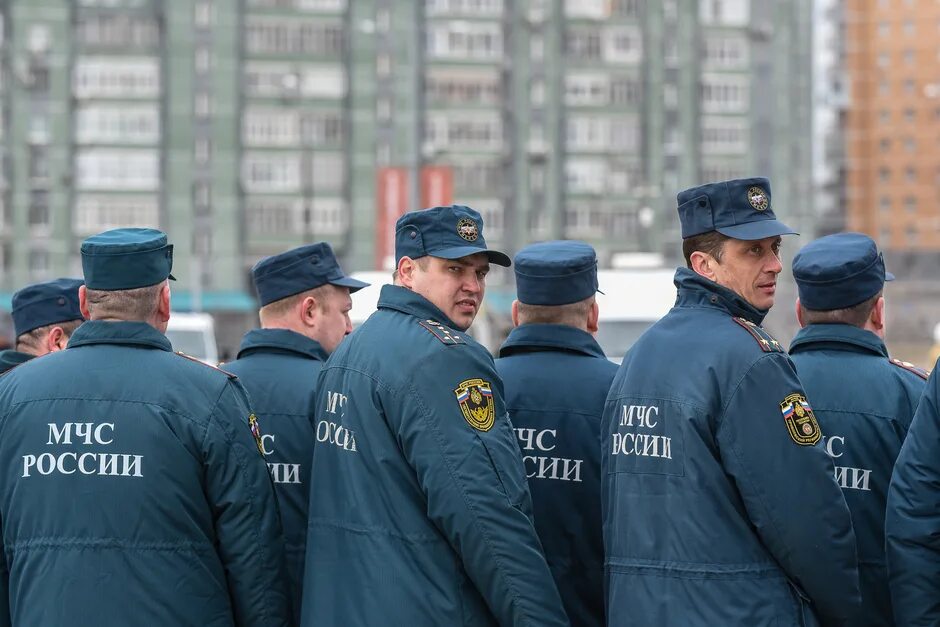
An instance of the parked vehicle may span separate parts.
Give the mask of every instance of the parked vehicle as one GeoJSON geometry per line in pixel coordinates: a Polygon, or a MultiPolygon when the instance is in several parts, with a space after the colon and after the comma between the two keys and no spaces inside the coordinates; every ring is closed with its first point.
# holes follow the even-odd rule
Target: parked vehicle
{"type": "Polygon", "coordinates": [[[596,338],[609,360],[619,364],[627,352],[646,329],[668,312],[676,301],[676,290],[673,279],[676,270],[658,267],[623,270],[598,270],[599,289],[604,291],[596,296],[599,308],[599,328],[596,338]]]}
{"type": "Polygon", "coordinates": [[[174,350],[183,353],[213,366],[217,365],[219,358],[215,334],[214,319],[209,313],[192,313],[172,312],[166,334],[172,345],[174,350]]]}

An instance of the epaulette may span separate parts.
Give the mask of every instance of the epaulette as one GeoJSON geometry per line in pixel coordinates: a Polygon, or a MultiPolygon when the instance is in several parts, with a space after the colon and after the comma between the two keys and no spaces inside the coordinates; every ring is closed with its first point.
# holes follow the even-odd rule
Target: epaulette
{"type": "Polygon", "coordinates": [[[898,367],[913,373],[926,381],[930,377],[930,372],[915,365],[909,362],[900,360],[895,358],[889,358],[890,363],[898,367]]]}
{"type": "Polygon", "coordinates": [[[731,317],[734,321],[749,332],[752,337],[756,340],[761,349],[765,352],[785,352],[781,344],[776,339],[760,326],[742,317],[731,317]]]}
{"type": "Polygon", "coordinates": [[[419,324],[427,330],[445,345],[450,345],[467,344],[462,336],[449,328],[434,320],[429,319],[427,320],[420,320],[419,324]]]}
{"type": "Polygon", "coordinates": [[[204,362],[192,356],[190,356],[180,351],[176,351],[175,354],[186,359],[217,371],[225,375],[231,379],[237,379],[237,376],[234,374],[212,365],[204,362]]]}

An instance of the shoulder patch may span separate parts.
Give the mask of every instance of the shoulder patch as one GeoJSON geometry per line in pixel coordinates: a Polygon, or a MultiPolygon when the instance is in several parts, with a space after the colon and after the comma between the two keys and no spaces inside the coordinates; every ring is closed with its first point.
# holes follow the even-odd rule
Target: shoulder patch
{"type": "Polygon", "coordinates": [[[419,324],[427,330],[445,345],[450,345],[467,344],[462,336],[448,327],[434,320],[419,320],[419,324]]]}
{"type": "Polygon", "coordinates": [[[784,352],[782,345],[768,332],[760,326],[742,317],[732,317],[732,320],[749,332],[764,352],[784,352]]]}
{"type": "Polygon", "coordinates": [[[821,430],[814,413],[805,396],[801,393],[794,393],[787,396],[780,404],[781,411],[789,434],[795,443],[805,446],[814,445],[822,438],[821,430]]]}
{"type": "Polygon", "coordinates": [[[893,365],[913,373],[926,381],[930,375],[930,371],[921,368],[909,362],[894,358],[889,358],[889,362],[893,365]]]}
{"type": "Polygon", "coordinates": [[[186,359],[217,371],[225,375],[231,379],[237,379],[237,376],[229,372],[217,367],[206,363],[196,358],[179,351],[176,351],[175,354],[186,359]]]}
{"type": "Polygon", "coordinates": [[[463,415],[470,426],[479,431],[487,432],[493,427],[495,420],[495,407],[491,385],[488,381],[478,378],[461,381],[454,392],[463,415]]]}

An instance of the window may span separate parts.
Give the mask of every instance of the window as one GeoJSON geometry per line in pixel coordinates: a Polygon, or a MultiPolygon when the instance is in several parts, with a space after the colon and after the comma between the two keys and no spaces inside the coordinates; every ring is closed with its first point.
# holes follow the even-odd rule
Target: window
{"type": "Polygon", "coordinates": [[[299,154],[269,153],[261,153],[249,152],[244,155],[242,161],[242,182],[246,191],[250,193],[297,193],[301,191],[301,160],[299,154]]]}
{"type": "Polygon", "coordinates": [[[213,8],[212,3],[208,0],[198,0],[194,7],[194,23],[197,28],[207,28],[211,26],[213,17],[213,8]]]}
{"type": "Polygon", "coordinates": [[[116,49],[125,50],[129,48],[142,50],[155,49],[160,43],[160,32],[158,23],[155,18],[121,12],[102,12],[100,13],[79,13],[76,19],[75,34],[77,43],[83,46],[104,49],[116,49]]]}
{"type": "Polygon", "coordinates": [[[33,248],[29,252],[28,258],[29,272],[31,279],[36,280],[41,280],[46,278],[50,270],[50,256],[47,250],[33,248]]]}
{"type": "Polygon", "coordinates": [[[98,104],[81,106],[76,110],[75,127],[75,141],[80,144],[99,143],[140,144],[154,144],[160,141],[160,118],[158,105],[113,105],[98,104]]]}
{"type": "Polygon", "coordinates": [[[28,146],[29,154],[29,167],[28,174],[30,179],[36,181],[44,181],[50,176],[49,167],[48,152],[46,146],[33,145],[28,146]]]}
{"type": "Polygon", "coordinates": [[[51,224],[51,220],[49,202],[49,192],[45,191],[34,190],[30,194],[30,202],[28,212],[28,224],[32,230],[48,230],[51,224]]]}
{"type": "Polygon", "coordinates": [[[701,22],[705,25],[738,26],[747,26],[750,21],[750,0],[699,0],[699,14],[701,22]]]}
{"type": "Polygon", "coordinates": [[[641,3],[644,0],[610,0],[610,13],[612,17],[634,19],[638,19],[640,16],[641,3]]]}
{"type": "Polygon", "coordinates": [[[462,70],[450,68],[437,68],[433,67],[428,70],[425,81],[425,91],[428,104],[471,105],[496,105],[501,102],[502,92],[500,75],[494,70],[462,70]]]}
{"type": "Polygon", "coordinates": [[[743,113],[748,111],[750,95],[748,78],[744,77],[715,74],[703,74],[701,85],[701,94],[703,110],[707,113],[743,113]]]}
{"type": "Polygon", "coordinates": [[[317,236],[343,233],[346,229],[348,212],[342,199],[334,198],[314,198],[311,225],[312,230],[317,236]]]}
{"type": "Polygon", "coordinates": [[[159,227],[159,205],[156,196],[127,196],[83,195],[76,197],[73,227],[76,235],[91,234],[115,228],[132,227],[159,227]]]}
{"type": "Polygon", "coordinates": [[[603,194],[606,190],[608,174],[606,161],[599,159],[576,159],[572,158],[565,161],[566,188],[569,193],[576,194],[603,194]]]}
{"type": "Polygon", "coordinates": [[[879,199],[879,207],[882,212],[889,212],[891,208],[891,201],[890,197],[884,196],[879,199]]]}
{"type": "Polygon", "coordinates": [[[720,35],[710,35],[706,34],[704,38],[703,47],[702,63],[707,68],[735,70],[747,68],[749,61],[749,51],[747,39],[742,36],[724,34],[720,35]]]}
{"type": "Polygon", "coordinates": [[[428,16],[449,15],[463,15],[471,17],[499,17],[504,11],[503,0],[425,0],[425,9],[428,16]]]}
{"type": "Polygon", "coordinates": [[[476,60],[496,61],[503,58],[503,36],[502,27],[499,23],[481,22],[448,21],[430,23],[427,30],[426,55],[431,59],[476,60]]]}
{"type": "Polygon", "coordinates": [[[341,23],[303,18],[274,18],[250,16],[245,19],[245,47],[248,54],[308,55],[338,57],[342,53],[345,41],[344,29],[341,23]]]}
{"type": "Polygon", "coordinates": [[[259,236],[270,235],[294,235],[304,230],[302,200],[296,199],[275,198],[271,199],[259,198],[250,198],[246,200],[245,209],[246,230],[251,235],[259,236]]]}
{"type": "Polygon", "coordinates": [[[299,113],[294,110],[250,108],[245,111],[242,118],[242,141],[247,146],[272,147],[287,147],[300,145],[300,130],[299,113]]]}
{"type": "Polygon", "coordinates": [[[294,9],[302,11],[319,12],[328,12],[333,13],[342,12],[346,7],[346,0],[246,0],[247,7],[268,8],[275,8],[294,9]]]}
{"type": "Polygon", "coordinates": [[[604,32],[604,60],[609,63],[624,64],[638,64],[642,59],[642,37],[639,29],[631,26],[608,27],[604,32]]]}
{"type": "Polygon", "coordinates": [[[745,119],[711,116],[702,118],[702,155],[733,154],[746,154],[748,147],[748,123],[745,119]]]}
{"type": "Polygon", "coordinates": [[[600,73],[570,73],[565,78],[565,104],[569,106],[604,106],[609,103],[611,87],[608,75],[600,73]]]}
{"type": "Polygon", "coordinates": [[[606,0],[564,0],[564,13],[566,17],[573,18],[602,19],[608,17],[610,8],[606,0]]]}
{"type": "Polygon", "coordinates": [[[301,115],[299,128],[301,141],[303,145],[321,148],[342,148],[345,140],[345,132],[343,114],[338,111],[324,111],[308,111],[301,115]]]}
{"type": "Polygon", "coordinates": [[[453,182],[455,195],[463,197],[470,193],[488,192],[492,193],[502,189],[504,184],[504,168],[500,162],[488,160],[458,161],[451,164],[453,175],[453,182]]]}
{"type": "Polygon", "coordinates": [[[701,181],[715,181],[735,179],[744,176],[747,169],[743,164],[720,162],[716,162],[710,159],[703,164],[701,171],[701,181]]]}
{"type": "Polygon", "coordinates": [[[211,97],[208,92],[200,91],[195,94],[194,105],[194,115],[198,118],[205,118],[211,115],[211,97]]]}
{"type": "Polygon", "coordinates": [[[155,150],[117,149],[93,148],[77,152],[75,168],[77,188],[81,190],[158,190],[160,182],[159,153],[155,150]]]}
{"type": "Polygon", "coordinates": [[[197,46],[194,55],[194,66],[197,73],[202,74],[206,74],[211,70],[212,64],[211,52],[209,48],[204,46],[197,46]]]}
{"type": "Polygon", "coordinates": [[[916,212],[917,208],[917,198],[913,196],[907,196],[904,200],[904,207],[906,212],[911,213],[916,212]]]}
{"type": "Polygon", "coordinates": [[[160,92],[160,69],[158,60],[149,58],[107,57],[79,57],[75,64],[73,72],[73,93],[76,98],[156,98],[160,92]]]}
{"type": "Polygon", "coordinates": [[[505,214],[503,203],[495,199],[471,199],[468,204],[477,209],[480,213],[486,226],[487,236],[494,240],[500,238],[504,230],[505,222],[504,216],[505,214]]]}
{"type": "Polygon", "coordinates": [[[345,156],[339,152],[313,152],[308,156],[312,171],[310,175],[310,180],[317,193],[328,192],[340,193],[344,188],[346,177],[346,169],[345,156]]]}
{"type": "Polygon", "coordinates": [[[600,61],[602,54],[602,40],[600,31],[597,29],[589,29],[581,28],[579,29],[568,29],[565,36],[565,54],[567,58],[573,61],[580,62],[600,61]]]}
{"type": "Polygon", "coordinates": [[[889,168],[883,167],[879,169],[879,178],[880,182],[887,182],[890,180],[890,176],[891,172],[889,168]]]}
{"type": "Polygon", "coordinates": [[[205,165],[209,163],[211,156],[211,141],[207,138],[197,138],[194,143],[194,160],[197,165],[205,165]]]}
{"type": "Polygon", "coordinates": [[[331,99],[341,98],[345,95],[347,86],[345,73],[339,65],[327,65],[248,62],[245,66],[244,88],[247,95],[262,97],[301,97],[331,99]]]}
{"type": "Polygon", "coordinates": [[[907,167],[905,170],[905,177],[908,182],[916,182],[917,178],[917,170],[913,167],[907,167]]]}
{"type": "Polygon", "coordinates": [[[502,121],[497,113],[458,113],[454,112],[442,113],[431,112],[426,119],[426,139],[436,149],[497,150],[502,147],[503,141],[502,121]]]}
{"type": "Polygon", "coordinates": [[[615,77],[610,78],[610,104],[617,106],[637,106],[640,104],[642,95],[642,86],[639,78],[629,77],[615,77]]]}
{"type": "Polygon", "coordinates": [[[905,151],[911,153],[915,152],[916,148],[916,141],[912,138],[909,137],[904,139],[904,147],[905,151]]]}

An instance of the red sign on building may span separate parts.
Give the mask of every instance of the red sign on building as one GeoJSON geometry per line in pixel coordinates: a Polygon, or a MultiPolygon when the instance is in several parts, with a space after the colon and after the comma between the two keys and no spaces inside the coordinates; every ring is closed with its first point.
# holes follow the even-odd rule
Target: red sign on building
{"type": "Polygon", "coordinates": [[[408,210],[408,169],[399,167],[385,167],[379,169],[377,184],[377,209],[376,232],[375,265],[377,269],[386,269],[386,259],[394,256],[394,231],[396,220],[408,210]]]}
{"type": "Polygon", "coordinates": [[[437,206],[444,206],[453,204],[453,169],[449,166],[424,166],[421,171],[421,203],[423,209],[437,206]]]}

